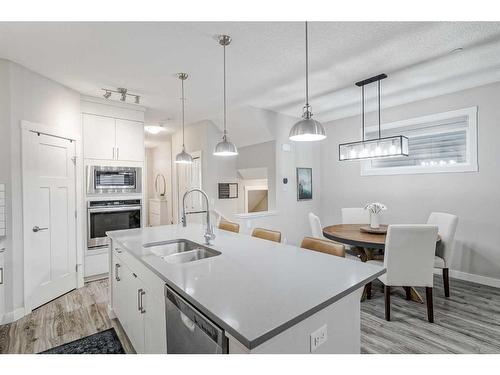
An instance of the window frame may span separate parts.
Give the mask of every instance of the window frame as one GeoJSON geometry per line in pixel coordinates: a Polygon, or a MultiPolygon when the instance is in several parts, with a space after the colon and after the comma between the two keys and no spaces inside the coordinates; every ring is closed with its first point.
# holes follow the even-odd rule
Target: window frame
{"type": "MultiPolygon", "coordinates": [[[[465,108],[423,116],[382,124],[382,131],[415,125],[435,122],[458,117],[467,117],[468,126],[466,128],[466,163],[458,163],[453,165],[415,166],[385,167],[387,168],[375,168],[371,166],[371,160],[360,161],[360,172],[361,176],[389,175],[415,174],[442,173],[478,172],[477,118],[478,107],[474,106],[465,108]]],[[[377,126],[366,127],[366,133],[378,130],[377,126]]]]}

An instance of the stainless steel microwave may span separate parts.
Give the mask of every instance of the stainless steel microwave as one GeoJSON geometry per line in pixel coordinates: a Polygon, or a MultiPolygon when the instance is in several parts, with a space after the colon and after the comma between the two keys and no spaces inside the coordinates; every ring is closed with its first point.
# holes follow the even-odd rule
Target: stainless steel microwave
{"type": "Polygon", "coordinates": [[[87,166],[87,195],[118,194],[127,194],[142,193],[142,185],[141,168],[131,167],[92,166],[87,166]]]}

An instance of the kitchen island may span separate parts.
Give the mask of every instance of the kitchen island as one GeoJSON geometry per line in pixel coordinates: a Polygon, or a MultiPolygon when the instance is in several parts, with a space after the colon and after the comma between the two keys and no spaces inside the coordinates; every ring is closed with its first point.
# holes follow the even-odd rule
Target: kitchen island
{"type": "MultiPolygon", "coordinates": [[[[204,226],[196,224],[174,225],[108,232],[111,241],[110,252],[110,312],[117,316],[137,352],[142,353],[156,353],[173,352],[173,347],[167,347],[166,303],[165,298],[167,289],[200,313],[204,322],[209,322],[220,328],[223,337],[222,352],[237,353],[360,353],[360,297],[363,286],[385,272],[383,268],[343,258],[221,230],[215,230],[216,237],[208,248],[213,249],[209,257],[185,262],[177,261],[161,252],[165,242],[182,239],[203,245],[204,226]]],[[[194,325],[185,314],[180,314],[187,327],[193,330],[194,325]]],[[[213,334],[221,342],[220,335],[213,334]]]]}

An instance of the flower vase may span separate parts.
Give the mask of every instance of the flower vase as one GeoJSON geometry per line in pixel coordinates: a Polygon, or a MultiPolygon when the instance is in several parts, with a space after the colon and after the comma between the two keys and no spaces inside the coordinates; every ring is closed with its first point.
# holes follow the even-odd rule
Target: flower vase
{"type": "Polygon", "coordinates": [[[370,213],[370,228],[375,229],[379,229],[380,225],[380,214],[376,213],[370,213]]]}

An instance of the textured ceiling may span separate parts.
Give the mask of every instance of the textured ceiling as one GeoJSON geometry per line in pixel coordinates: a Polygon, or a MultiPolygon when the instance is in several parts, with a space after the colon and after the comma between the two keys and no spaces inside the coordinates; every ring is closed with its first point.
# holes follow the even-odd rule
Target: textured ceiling
{"type": "MultiPolygon", "coordinates": [[[[100,95],[100,87],[124,87],[143,96],[143,104],[148,108],[147,120],[152,123],[169,117],[172,127],[178,126],[180,107],[180,84],[174,73],[183,71],[191,75],[186,82],[186,122],[194,122],[204,119],[212,119],[219,124],[222,107],[222,49],[214,39],[214,34],[227,33],[234,38],[227,50],[229,108],[233,110],[249,106],[272,110],[292,116],[300,116],[304,98],[304,23],[275,22],[187,23],[138,23],[0,23],[0,57],[14,61],[87,95],[100,95]]],[[[316,117],[324,122],[359,112],[359,90],[353,85],[355,81],[383,72],[390,76],[383,83],[383,106],[389,106],[500,80],[500,22],[314,22],[309,24],[310,56],[310,100],[316,117]],[[461,53],[449,53],[456,48],[464,48],[461,53]]]]}

